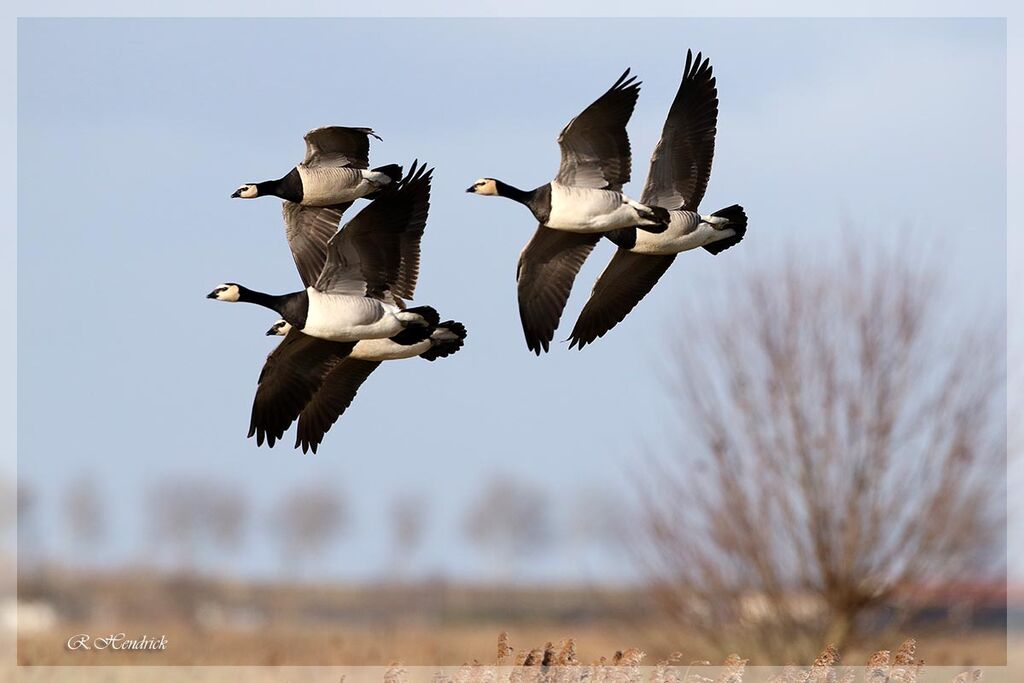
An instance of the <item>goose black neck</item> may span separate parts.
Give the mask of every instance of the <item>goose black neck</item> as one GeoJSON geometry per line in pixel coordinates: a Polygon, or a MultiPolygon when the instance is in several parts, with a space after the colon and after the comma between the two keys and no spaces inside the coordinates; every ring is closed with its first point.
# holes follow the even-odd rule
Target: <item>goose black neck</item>
{"type": "Polygon", "coordinates": [[[535,194],[536,190],[526,191],[503,182],[499,180],[495,180],[496,189],[499,196],[505,197],[524,204],[528,204],[535,194]]]}
{"type": "Polygon", "coordinates": [[[257,193],[258,196],[265,196],[269,195],[278,197],[292,202],[301,203],[303,196],[303,190],[300,176],[297,169],[293,168],[290,172],[280,179],[256,183],[257,193]]]}
{"type": "Polygon", "coordinates": [[[289,323],[303,327],[305,320],[305,312],[308,308],[308,294],[305,290],[298,292],[280,295],[272,295],[239,286],[239,301],[263,306],[276,312],[289,323]]]}
{"type": "Polygon", "coordinates": [[[528,207],[539,222],[546,224],[550,218],[551,208],[551,183],[546,184],[532,190],[526,191],[496,180],[495,184],[498,195],[510,198],[528,207]]]}

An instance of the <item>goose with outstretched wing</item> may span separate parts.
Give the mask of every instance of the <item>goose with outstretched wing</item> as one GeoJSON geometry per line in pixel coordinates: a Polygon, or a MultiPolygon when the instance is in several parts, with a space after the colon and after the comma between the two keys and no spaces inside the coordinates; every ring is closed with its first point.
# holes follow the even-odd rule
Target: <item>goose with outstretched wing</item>
{"type": "Polygon", "coordinates": [[[670,221],[666,230],[656,234],[630,227],[610,232],[605,235],[619,247],[594,286],[591,294],[570,335],[571,345],[582,348],[605,334],[621,321],[653,287],[672,264],[677,254],[700,247],[716,255],[740,242],[746,233],[747,218],[742,206],[734,205],[704,216],[697,211],[710,177],[717,127],[718,103],[716,83],[709,61],[688,51],[683,78],[666,120],[661,137],[654,151],[641,202],[668,210],[670,221]]]}
{"type": "Polygon", "coordinates": [[[311,130],[304,136],[306,151],[304,159],[280,179],[242,185],[232,193],[231,198],[251,199],[264,196],[275,196],[290,202],[306,206],[334,206],[342,212],[358,198],[374,198],[382,188],[399,181],[402,175],[402,166],[391,164],[372,169],[368,169],[369,141],[370,136],[380,139],[370,128],[361,127],[328,126],[311,130]]]}
{"type": "Polygon", "coordinates": [[[466,191],[477,195],[506,197],[526,206],[540,224],[530,242],[521,253],[517,270],[519,309],[528,348],[538,354],[548,349],[578,271],[602,234],[616,229],[639,226],[641,230],[663,232],[669,220],[667,210],[635,201],[622,193],[622,187],[630,179],[631,151],[626,127],[637,101],[640,85],[627,69],[611,88],[567,124],[557,139],[562,153],[560,167],[554,180],[528,192],[493,178],[480,178],[466,191]]]}
{"type": "MultiPolygon", "coordinates": [[[[382,345],[416,345],[435,334],[440,319],[431,307],[405,308],[401,298],[413,295],[419,267],[419,244],[427,219],[432,171],[414,163],[409,175],[361,211],[322,246],[313,240],[292,251],[303,280],[309,282],[308,272],[321,265],[316,281],[304,290],[283,295],[268,295],[231,282],[217,286],[207,297],[223,301],[240,301],[261,305],[278,312],[291,328],[282,342],[270,355],[261,374],[254,403],[249,435],[272,446],[318,392],[327,377],[349,358],[360,341],[372,340],[370,348],[382,345]]],[[[341,216],[335,209],[319,208],[305,215],[319,225],[335,224],[341,216]]]]}
{"type": "MultiPolygon", "coordinates": [[[[223,301],[254,303],[274,310],[297,330],[311,336],[330,341],[353,341],[394,337],[409,327],[426,327],[431,323],[425,315],[430,309],[401,307],[400,297],[409,295],[418,267],[418,241],[425,227],[429,205],[431,171],[415,166],[407,177],[361,211],[327,242],[323,266],[315,282],[301,291],[280,295],[272,295],[252,290],[235,283],[225,283],[214,289],[207,297],[223,301]]],[[[301,260],[315,266],[318,257],[312,253],[316,248],[311,242],[301,260]]]]}
{"type": "MultiPolygon", "coordinates": [[[[418,341],[402,343],[393,339],[363,340],[356,342],[346,357],[335,363],[316,366],[321,376],[321,384],[307,401],[298,416],[296,446],[315,453],[326,432],[348,408],[362,384],[382,362],[417,357],[430,361],[450,356],[461,348],[467,335],[466,327],[458,321],[448,320],[439,323],[423,338],[418,341]]],[[[292,327],[283,319],[278,321],[267,331],[267,335],[290,336],[292,327]]]]}

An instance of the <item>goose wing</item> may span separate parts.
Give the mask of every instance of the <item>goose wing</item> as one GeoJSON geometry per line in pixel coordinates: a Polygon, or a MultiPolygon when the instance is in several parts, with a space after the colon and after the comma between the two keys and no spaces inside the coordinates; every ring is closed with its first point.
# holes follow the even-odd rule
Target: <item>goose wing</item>
{"type": "Polygon", "coordinates": [[[308,206],[286,201],[282,203],[286,237],[304,288],[314,284],[322,271],[326,260],[327,246],[331,237],[337,232],[342,214],[350,206],[351,202],[329,208],[308,206]]]}
{"type": "Polygon", "coordinates": [[[561,153],[561,164],[555,180],[562,184],[581,187],[618,190],[630,180],[631,152],[626,127],[637,101],[640,85],[627,69],[609,90],[569,122],[558,137],[561,153]]]}
{"type": "Polygon", "coordinates": [[[325,434],[350,405],[362,384],[382,361],[368,361],[349,357],[342,360],[328,372],[320,388],[302,410],[297,427],[296,447],[301,447],[304,453],[310,450],[315,453],[325,434]]]}
{"type": "Polygon", "coordinates": [[[414,162],[409,174],[394,187],[388,186],[379,197],[363,209],[327,242],[325,265],[314,286],[321,292],[382,298],[392,297],[412,298],[418,276],[421,240],[428,214],[432,171],[414,162]]]}
{"type": "Polygon", "coordinates": [[[273,447],[321,386],[324,377],[332,368],[349,354],[354,346],[354,342],[335,342],[313,338],[293,328],[268,357],[261,372],[252,408],[248,437],[256,436],[258,446],[266,440],[269,446],[273,447]]]}
{"type": "Polygon", "coordinates": [[[699,52],[695,60],[688,49],[683,78],[666,119],[662,135],[653,153],[649,172],[641,199],[643,203],[670,209],[696,210],[705,192],[710,175],[714,151],[718,109],[716,82],[708,59],[703,60],[699,52]]]}
{"type": "Polygon", "coordinates": [[[529,349],[539,355],[543,349],[546,353],[568,298],[574,280],[585,260],[601,237],[600,233],[580,234],[551,229],[541,224],[530,241],[520,254],[517,273],[519,308],[522,325],[529,349]]]}
{"type": "Polygon", "coordinates": [[[570,348],[577,346],[581,349],[606,333],[622,320],[653,287],[674,261],[675,255],[651,255],[637,254],[619,248],[596,282],[591,294],[572,331],[570,348]]]}
{"type": "Polygon", "coordinates": [[[338,167],[348,167],[356,169],[368,169],[369,139],[370,135],[381,140],[370,128],[358,127],[326,126],[309,131],[304,137],[306,145],[306,154],[302,164],[311,167],[323,166],[338,167]]]}

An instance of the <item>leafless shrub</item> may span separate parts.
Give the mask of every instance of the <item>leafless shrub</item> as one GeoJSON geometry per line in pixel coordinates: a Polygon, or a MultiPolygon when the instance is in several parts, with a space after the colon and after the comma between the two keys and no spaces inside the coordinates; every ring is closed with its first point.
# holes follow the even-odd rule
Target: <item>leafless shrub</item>
{"type": "Polygon", "coordinates": [[[392,574],[400,578],[418,551],[423,540],[429,513],[429,501],[424,497],[408,493],[398,495],[392,502],[389,512],[391,528],[392,550],[392,574]]]}
{"type": "Polygon", "coordinates": [[[106,527],[106,516],[102,497],[94,479],[84,474],[70,483],[64,492],[62,509],[66,526],[72,541],[82,549],[97,545],[102,540],[106,527]]]}
{"type": "Polygon", "coordinates": [[[800,249],[799,258],[737,275],[720,298],[687,299],[685,320],[672,352],[682,436],[662,457],[654,457],[640,482],[643,508],[640,532],[654,597],[677,619],[723,651],[730,643],[746,643],[774,661],[796,658],[807,662],[824,641],[842,645],[857,633],[860,617],[873,607],[898,601],[902,589],[920,590],[925,583],[961,577],[999,556],[1006,445],[1002,405],[1005,352],[1002,329],[972,315],[970,325],[948,319],[949,304],[938,271],[909,265],[903,255],[864,254],[853,248],[832,259],[800,249]]]}
{"type": "Polygon", "coordinates": [[[16,517],[14,524],[16,529],[17,555],[20,568],[26,568],[33,567],[41,561],[42,550],[37,540],[40,536],[36,527],[38,512],[38,497],[34,489],[22,482],[16,484],[16,517]]]}
{"type": "Polygon", "coordinates": [[[17,487],[12,479],[0,474],[0,534],[6,535],[8,532],[13,530],[17,517],[18,493],[17,487]]]}
{"type": "Polygon", "coordinates": [[[477,500],[468,508],[465,518],[465,533],[472,542],[482,549],[491,552],[500,572],[509,572],[520,559],[541,552],[547,548],[552,538],[548,499],[544,491],[528,482],[509,477],[496,477],[481,493],[477,500]]]}
{"type": "Polygon", "coordinates": [[[194,570],[199,562],[205,560],[210,564],[216,565],[223,560],[225,554],[239,547],[244,536],[248,510],[247,502],[240,491],[228,485],[204,479],[185,477],[162,480],[153,487],[148,498],[151,536],[150,541],[158,551],[169,550],[172,554],[179,569],[194,570]]]}
{"type": "Polygon", "coordinates": [[[346,527],[348,520],[347,509],[339,492],[325,485],[316,483],[291,490],[282,497],[273,513],[271,524],[277,535],[284,566],[300,571],[306,562],[321,555],[346,527]]]}

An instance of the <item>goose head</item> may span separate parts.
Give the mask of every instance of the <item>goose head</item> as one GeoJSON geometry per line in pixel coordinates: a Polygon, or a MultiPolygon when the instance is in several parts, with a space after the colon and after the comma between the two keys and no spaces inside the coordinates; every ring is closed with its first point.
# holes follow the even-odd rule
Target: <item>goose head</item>
{"type": "Polygon", "coordinates": [[[465,192],[486,196],[499,196],[498,181],[493,178],[480,178],[471,186],[465,192]]]}
{"type": "Polygon", "coordinates": [[[237,302],[241,299],[241,289],[239,285],[234,283],[223,283],[214,288],[206,297],[220,301],[237,302]]]}
{"type": "Polygon", "coordinates": [[[293,326],[282,318],[274,323],[266,333],[267,336],[286,336],[293,326]]]}
{"type": "Polygon", "coordinates": [[[244,184],[231,194],[231,198],[241,198],[250,199],[260,196],[259,188],[257,184],[244,184]]]}

